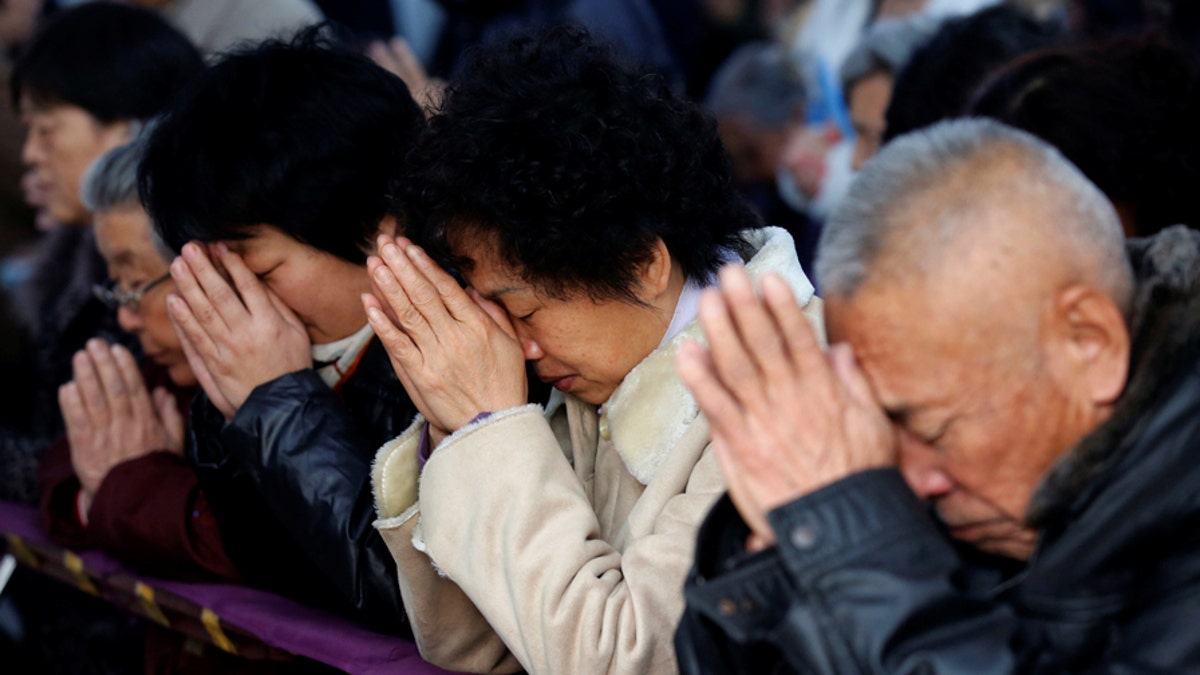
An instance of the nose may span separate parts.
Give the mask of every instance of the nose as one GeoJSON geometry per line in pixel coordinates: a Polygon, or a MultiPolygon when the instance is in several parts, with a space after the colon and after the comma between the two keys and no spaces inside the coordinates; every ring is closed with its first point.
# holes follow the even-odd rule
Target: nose
{"type": "Polygon", "coordinates": [[[520,321],[513,320],[512,323],[516,336],[521,345],[524,357],[528,361],[535,361],[544,357],[545,353],[540,346],[529,332],[529,329],[520,321]]]}
{"type": "Polygon", "coordinates": [[[28,132],[22,147],[21,158],[23,163],[28,166],[34,166],[41,162],[44,158],[44,154],[42,145],[37,139],[33,132],[28,132]]]}
{"type": "Polygon", "coordinates": [[[127,332],[134,334],[138,333],[142,326],[142,321],[139,313],[125,306],[120,306],[117,311],[117,320],[120,327],[127,332]]]}
{"type": "Polygon", "coordinates": [[[927,500],[936,499],[950,492],[953,487],[953,481],[941,466],[941,457],[936,450],[900,428],[898,435],[899,443],[899,457],[900,469],[910,487],[918,497],[927,500]]]}
{"type": "Polygon", "coordinates": [[[528,337],[520,337],[524,356],[527,361],[535,361],[545,356],[544,352],[536,341],[528,337]]]}

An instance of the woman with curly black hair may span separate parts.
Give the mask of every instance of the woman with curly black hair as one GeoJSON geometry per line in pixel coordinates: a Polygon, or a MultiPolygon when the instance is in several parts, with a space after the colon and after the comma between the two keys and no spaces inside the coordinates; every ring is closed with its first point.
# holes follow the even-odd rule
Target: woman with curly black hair
{"type": "Polygon", "coordinates": [[[755,277],[770,272],[784,275],[819,325],[819,305],[784,230],[762,228],[739,195],[713,123],[695,105],[677,98],[658,79],[624,67],[580,29],[561,28],[477,53],[408,159],[410,172],[400,197],[408,238],[381,238],[378,256],[368,262],[374,293],[363,296],[368,316],[424,418],[378,453],[373,474],[380,529],[398,564],[401,591],[423,656],[453,670],[547,673],[668,672],[675,669],[672,635],[684,604],[681,591],[700,521],[723,489],[706,422],[672,367],[678,345],[701,334],[695,319],[701,292],[722,264],[742,261],[755,277]],[[525,361],[556,391],[546,408],[526,404],[525,361]],[[434,259],[457,271],[465,290],[434,259]],[[423,465],[417,486],[412,466],[423,465]]]}

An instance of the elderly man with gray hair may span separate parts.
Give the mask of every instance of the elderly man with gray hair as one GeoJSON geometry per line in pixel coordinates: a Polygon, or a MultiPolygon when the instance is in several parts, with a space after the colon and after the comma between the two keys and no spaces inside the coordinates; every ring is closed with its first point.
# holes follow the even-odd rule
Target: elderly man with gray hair
{"type": "Polygon", "coordinates": [[[682,672],[958,673],[1193,672],[1200,670],[1200,633],[1189,628],[1200,602],[1200,235],[1179,227],[1126,246],[1116,213],[1100,192],[1053,149],[1031,136],[990,121],[944,122],[894,141],[864,169],[825,232],[816,272],[825,293],[829,350],[823,351],[783,283],[767,277],[757,292],[741,269],[724,269],[720,288],[703,297],[700,314],[710,346],[681,349],[677,366],[709,421],[729,491],[702,526],[677,647],[682,672]]]}

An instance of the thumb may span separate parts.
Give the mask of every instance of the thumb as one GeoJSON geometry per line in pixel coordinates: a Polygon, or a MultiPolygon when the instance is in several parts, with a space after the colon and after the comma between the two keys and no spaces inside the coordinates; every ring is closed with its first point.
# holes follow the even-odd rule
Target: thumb
{"type": "Polygon", "coordinates": [[[860,407],[879,409],[879,407],[870,384],[858,364],[851,347],[845,343],[837,343],[829,347],[827,353],[838,379],[848,392],[853,402],[860,407]]]}
{"type": "Polygon", "coordinates": [[[500,306],[493,302],[484,298],[472,287],[467,287],[468,294],[478,307],[479,306],[498,327],[513,340],[517,340],[516,332],[506,312],[500,306]]]}

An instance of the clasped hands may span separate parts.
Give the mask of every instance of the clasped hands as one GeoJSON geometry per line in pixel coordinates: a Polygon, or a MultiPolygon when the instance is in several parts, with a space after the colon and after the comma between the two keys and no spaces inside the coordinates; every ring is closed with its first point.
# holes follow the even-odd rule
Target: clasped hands
{"type": "Polygon", "coordinates": [[[439,267],[423,250],[404,237],[379,236],[377,254],[367,260],[373,290],[361,297],[369,322],[386,349],[397,376],[428,423],[433,446],[483,412],[494,412],[520,406],[527,402],[524,354],[515,330],[504,309],[479,295],[473,288],[463,289],[451,275],[439,267]]]}
{"type": "Polygon", "coordinates": [[[305,326],[296,315],[268,286],[249,270],[240,256],[219,243],[206,248],[195,242],[187,243],[169,268],[178,294],[167,297],[168,311],[193,373],[210,400],[227,420],[231,420],[254,388],[286,374],[312,367],[311,345],[305,326]]]}
{"type": "Polygon", "coordinates": [[[835,344],[825,351],[786,282],[774,274],[762,279],[761,294],[757,294],[745,269],[731,265],[720,272],[720,288],[704,290],[698,314],[709,346],[690,341],[681,346],[676,359],[678,374],[693,393],[711,428],[713,449],[724,474],[731,499],[753,533],[747,547],[754,550],[774,544],[776,537],[767,519],[768,512],[858,471],[895,464],[895,436],[848,344],[835,344]]]}
{"type": "Polygon", "coordinates": [[[93,339],[72,358],[73,379],[59,388],[58,396],[64,419],[73,469],[80,482],[85,504],[89,504],[95,493],[111,469],[120,463],[157,451],[168,451],[181,455],[184,445],[184,421],[171,394],[161,387],[148,392],[142,375],[132,354],[121,345],[110,345],[99,339],[93,339]]]}

